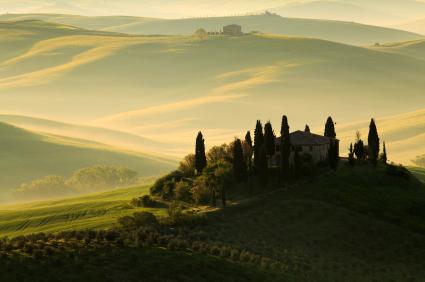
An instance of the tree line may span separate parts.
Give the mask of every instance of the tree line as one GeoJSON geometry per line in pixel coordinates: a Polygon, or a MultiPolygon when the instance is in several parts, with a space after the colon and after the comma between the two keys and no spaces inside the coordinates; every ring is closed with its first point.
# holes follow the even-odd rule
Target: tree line
{"type": "MultiPolygon", "coordinates": [[[[236,137],[232,143],[213,147],[206,152],[205,140],[201,130],[197,135],[195,145],[195,153],[187,156],[182,160],[177,170],[159,179],[151,188],[151,195],[160,197],[165,200],[177,200],[204,204],[209,203],[213,206],[217,205],[217,199],[221,200],[221,205],[226,206],[227,194],[233,187],[238,187],[241,183],[245,188],[245,193],[252,195],[254,190],[265,190],[271,184],[284,185],[304,177],[313,176],[316,172],[316,165],[310,155],[295,149],[292,163],[291,158],[292,147],[290,137],[290,128],[287,116],[283,116],[280,129],[281,139],[279,150],[280,154],[277,167],[269,167],[270,159],[277,156],[276,135],[270,120],[263,126],[261,120],[257,120],[253,135],[248,130],[243,141],[236,137]]],[[[326,122],[324,136],[331,138],[328,159],[322,164],[336,170],[339,163],[339,153],[334,123],[330,116],[326,122]]]]}

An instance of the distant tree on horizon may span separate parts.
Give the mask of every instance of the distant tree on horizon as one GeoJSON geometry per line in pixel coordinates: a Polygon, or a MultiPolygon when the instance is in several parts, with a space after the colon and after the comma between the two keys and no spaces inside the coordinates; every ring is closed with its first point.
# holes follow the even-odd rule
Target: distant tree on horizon
{"type": "Polygon", "coordinates": [[[202,174],[202,173],[204,169],[207,165],[207,163],[205,151],[205,141],[203,137],[202,132],[200,131],[197,136],[196,140],[195,157],[195,167],[198,175],[202,174]]]}
{"type": "Polygon", "coordinates": [[[375,121],[372,117],[369,127],[368,142],[369,159],[373,165],[377,166],[377,161],[379,156],[380,146],[380,141],[375,121]]]}
{"type": "Polygon", "coordinates": [[[276,147],[275,143],[276,137],[272,127],[272,125],[270,121],[269,121],[265,124],[264,131],[264,139],[267,151],[267,155],[270,157],[274,156],[276,151],[276,147]]]}
{"type": "Polygon", "coordinates": [[[203,40],[208,38],[208,34],[206,30],[203,28],[199,28],[199,29],[195,31],[195,35],[200,39],[203,40]]]}
{"type": "Polygon", "coordinates": [[[291,149],[290,136],[290,131],[289,133],[290,128],[288,123],[288,119],[286,115],[285,114],[282,118],[281,129],[281,143],[280,147],[281,157],[281,162],[280,166],[281,172],[279,173],[283,176],[284,180],[288,180],[290,173],[290,166],[289,161],[291,149]]]}
{"type": "Polygon", "coordinates": [[[257,120],[256,126],[254,134],[254,167],[256,170],[259,169],[260,165],[260,154],[262,146],[264,143],[264,139],[263,128],[260,120],[257,120]]]}

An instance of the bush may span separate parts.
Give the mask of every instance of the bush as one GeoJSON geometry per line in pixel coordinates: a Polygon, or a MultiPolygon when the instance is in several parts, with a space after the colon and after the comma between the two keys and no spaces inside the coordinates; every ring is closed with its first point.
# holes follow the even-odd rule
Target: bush
{"type": "Polygon", "coordinates": [[[191,192],[193,200],[196,204],[207,204],[210,200],[211,194],[206,182],[206,175],[205,177],[204,175],[197,178],[193,187],[191,188],[191,192]]]}
{"type": "Polygon", "coordinates": [[[128,216],[123,216],[125,217],[118,218],[118,223],[120,226],[121,227],[125,229],[133,229],[136,225],[136,221],[134,217],[128,216]]]}
{"type": "Polygon", "coordinates": [[[181,201],[187,202],[191,202],[192,201],[192,197],[191,186],[190,184],[184,181],[181,181],[177,183],[175,189],[175,199],[181,201]]]}
{"type": "Polygon", "coordinates": [[[144,196],[137,198],[132,199],[130,203],[131,206],[136,207],[140,207],[153,208],[158,206],[158,202],[152,199],[152,197],[148,195],[144,195],[144,196]]]}
{"type": "Polygon", "coordinates": [[[155,216],[151,213],[147,212],[137,212],[133,214],[135,221],[136,226],[143,227],[148,227],[156,229],[159,227],[159,222],[155,216]]]}
{"type": "Polygon", "coordinates": [[[151,188],[150,191],[151,195],[157,196],[164,200],[170,200],[174,198],[174,192],[176,184],[182,180],[184,176],[184,174],[182,171],[176,170],[161,178],[157,180],[151,188]]]}

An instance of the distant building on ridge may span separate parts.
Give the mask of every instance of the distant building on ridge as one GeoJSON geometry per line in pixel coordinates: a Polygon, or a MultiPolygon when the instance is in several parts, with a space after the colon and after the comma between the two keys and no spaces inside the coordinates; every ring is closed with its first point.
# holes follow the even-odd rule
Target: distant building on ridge
{"type": "Polygon", "coordinates": [[[223,27],[223,35],[232,36],[239,36],[243,35],[242,28],[241,26],[236,24],[231,24],[233,25],[228,25],[223,27]]]}

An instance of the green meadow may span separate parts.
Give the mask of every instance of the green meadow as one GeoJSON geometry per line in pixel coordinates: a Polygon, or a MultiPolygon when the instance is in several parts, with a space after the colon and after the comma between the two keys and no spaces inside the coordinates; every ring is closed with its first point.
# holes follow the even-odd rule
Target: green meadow
{"type": "Polygon", "coordinates": [[[46,233],[75,230],[94,229],[106,229],[112,227],[116,222],[118,218],[140,211],[148,211],[153,213],[158,216],[166,216],[166,209],[134,208],[128,204],[134,198],[140,197],[149,193],[149,186],[143,186],[141,187],[125,188],[112,191],[94,194],[73,198],[53,200],[23,204],[9,205],[0,206],[0,236],[16,236],[42,232],[46,233]]]}

